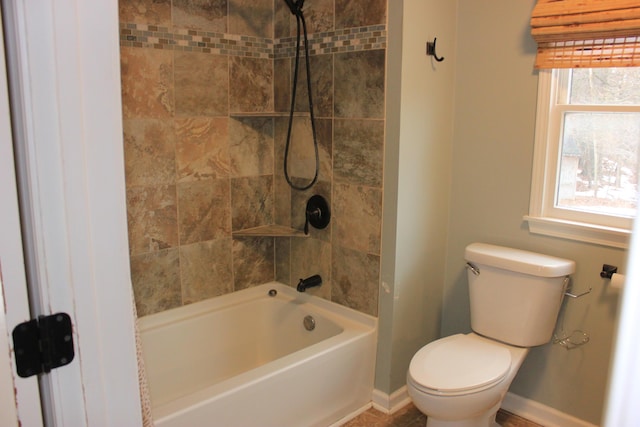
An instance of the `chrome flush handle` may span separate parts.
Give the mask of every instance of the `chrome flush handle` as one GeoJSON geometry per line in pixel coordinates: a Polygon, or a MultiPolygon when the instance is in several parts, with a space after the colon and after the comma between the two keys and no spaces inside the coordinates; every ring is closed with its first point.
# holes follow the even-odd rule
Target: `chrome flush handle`
{"type": "Polygon", "coordinates": [[[470,270],[473,274],[477,276],[480,275],[480,271],[478,267],[473,264],[469,262],[467,262],[465,266],[466,269],[470,270]]]}
{"type": "Polygon", "coordinates": [[[564,295],[571,298],[579,298],[588,294],[592,292],[592,287],[591,287],[586,291],[579,294],[574,294],[570,292],[569,292],[571,285],[571,280],[570,276],[566,276],[564,280],[563,285],[565,290],[564,295]]]}

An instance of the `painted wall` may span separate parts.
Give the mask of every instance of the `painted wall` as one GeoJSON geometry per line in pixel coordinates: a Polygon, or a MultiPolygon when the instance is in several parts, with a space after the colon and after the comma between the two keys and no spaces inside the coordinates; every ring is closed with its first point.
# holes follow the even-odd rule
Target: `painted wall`
{"type": "Polygon", "coordinates": [[[427,342],[439,338],[447,229],[449,218],[449,198],[451,175],[452,150],[456,12],[456,2],[405,0],[389,2],[389,23],[387,113],[387,127],[385,159],[385,186],[382,265],[382,286],[380,292],[380,327],[376,389],[390,393],[405,385],[408,365],[415,352],[427,342]],[[438,54],[445,57],[445,62],[437,62],[425,54],[425,42],[438,38],[437,47],[438,54]]]}
{"type": "Polygon", "coordinates": [[[522,218],[528,211],[532,164],[538,75],[533,68],[536,47],[529,34],[529,17],[535,1],[493,0],[489,1],[459,0],[453,159],[453,172],[442,325],[442,335],[469,331],[468,296],[463,257],[464,248],[469,243],[479,241],[531,250],[575,260],[578,268],[574,276],[574,289],[578,292],[593,286],[593,293],[578,300],[568,300],[564,305],[558,327],[568,332],[579,329],[590,334],[590,342],[585,346],[569,351],[558,345],[547,345],[533,349],[524,363],[511,388],[512,392],[598,425],[602,414],[618,298],[618,294],[606,287],[599,274],[603,263],[618,265],[625,272],[626,251],[589,244],[531,234],[522,218]]]}

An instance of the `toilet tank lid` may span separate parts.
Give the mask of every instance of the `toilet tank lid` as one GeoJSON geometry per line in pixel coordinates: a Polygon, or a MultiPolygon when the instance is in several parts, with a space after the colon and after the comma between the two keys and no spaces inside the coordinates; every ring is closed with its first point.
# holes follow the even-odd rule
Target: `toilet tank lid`
{"type": "Polygon", "coordinates": [[[575,262],[571,260],[556,257],[517,249],[482,243],[472,243],[467,246],[465,250],[465,260],[472,263],[481,264],[510,271],[542,277],[559,277],[571,274],[575,271],[575,262]]]}

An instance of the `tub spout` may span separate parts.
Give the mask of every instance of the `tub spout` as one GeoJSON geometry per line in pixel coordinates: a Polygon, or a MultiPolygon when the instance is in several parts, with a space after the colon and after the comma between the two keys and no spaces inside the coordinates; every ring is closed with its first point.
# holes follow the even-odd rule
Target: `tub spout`
{"type": "Polygon", "coordinates": [[[322,283],[322,279],[320,275],[314,275],[304,279],[300,279],[300,280],[297,286],[297,291],[300,292],[305,292],[308,288],[320,286],[322,283]]]}

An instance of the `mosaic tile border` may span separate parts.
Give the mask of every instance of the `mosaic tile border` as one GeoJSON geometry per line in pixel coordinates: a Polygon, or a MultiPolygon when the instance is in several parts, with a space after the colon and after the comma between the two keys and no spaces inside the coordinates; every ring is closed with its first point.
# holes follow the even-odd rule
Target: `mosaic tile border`
{"type": "MultiPolygon", "coordinates": [[[[290,37],[273,40],[274,39],[222,33],[216,33],[183,29],[175,29],[171,30],[167,27],[132,23],[120,23],[120,46],[186,51],[269,59],[293,57],[295,53],[296,37],[290,37]]],[[[357,27],[326,32],[311,34],[309,38],[310,55],[316,55],[386,48],[386,25],[375,25],[373,26],[357,27]]]]}
{"type": "MultiPolygon", "coordinates": [[[[364,50],[386,49],[386,25],[375,25],[371,26],[349,28],[319,33],[309,34],[309,50],[311,56],[316,55],[364,50]]],[[[275,58],[283,58],[295,56],[296,37],[280,38],[274,44],[274,54],[275,58]]]]}
{"type": "Polygon", "coordinates": [[[263,38],[248,36],[181,29],[176,29],[172,31],[167,27],[130,23],[120,23],[120,45],[123,46],[210,53],[225,55],[261,58],[273,58],[273,39],[263,38]]]}

